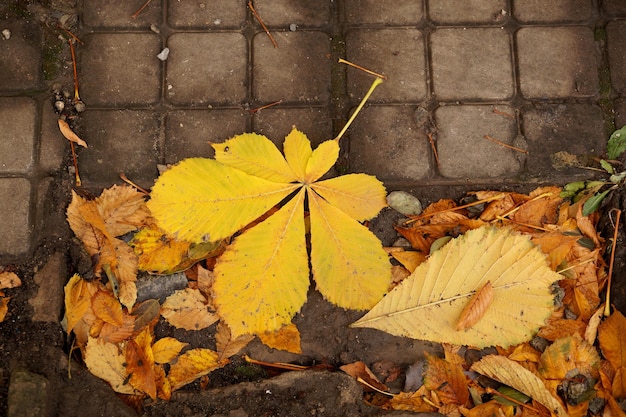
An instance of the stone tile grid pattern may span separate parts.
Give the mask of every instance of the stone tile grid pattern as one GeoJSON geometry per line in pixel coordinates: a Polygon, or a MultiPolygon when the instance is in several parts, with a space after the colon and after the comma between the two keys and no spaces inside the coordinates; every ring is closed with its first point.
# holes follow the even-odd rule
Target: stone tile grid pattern
{"type": "MultiPolygon", "coordinates": [[[[388,76],[344,139],[348,170],[373,173],[390,185],[412,187],[431,184],[516,183],[548,173],[556,180],[578,173],[555,171],[549,156],[558,149],[574,153],[602,152],[605,134],[600,111],[594,26],[598,20],[606,21],[607,47],[615,105],[616,123],[625,123],[626,68],[623,64],[626,11],[622,0],[605,0],[599,9],[592,0],[553,0],[549,5],[539,0],[467,0],[461,4],[452,0],[353,0],[309,2],[286,0],[255,0],[255,6],[277,41],[276,49],[243,2],[194,0],[153,2],[134,20],[135,5],[123,0],[82,0],[80,62],[81,97],[89,109],[80,119],[79,133],[91,146],[79,154],[84,184],[96,190],[116,182],[121,171],[143,186],[150,186],[157,174],[156,163],[173,163],[188,156],[212,156],[208,142],[218,142],[246,130],[266,134],[278,145],[294,123],[316,144],[335,135],[373,80],[360,71],[337,64],[336,57],[344,57],[388,76]],[[528,150],[527,156],[485,140],[485,135],[528,150]],[[166,46],[171,52],[165,63],[155,57],[166,46]],[[280,105],[255,112],[251,109],[281,100],[280,105]],[[438,161],[431,147],[436,146],[438,161]]],[[[14,34],[10,41],[0,41],[0,53],[9,58],[0,67],[0,120],[6,136],[0,143],[1,210],[14,212],[14,216],[0,218],[0,228],[13,230],[0,249],[0,257],[24,255],[33,245],[27,240],[43,211],[33,209],[41,182],[59,170],[68,148],[59,134],[41,73],[41,31],[35,25],[9,21],[4,25],[14,34]]]]}

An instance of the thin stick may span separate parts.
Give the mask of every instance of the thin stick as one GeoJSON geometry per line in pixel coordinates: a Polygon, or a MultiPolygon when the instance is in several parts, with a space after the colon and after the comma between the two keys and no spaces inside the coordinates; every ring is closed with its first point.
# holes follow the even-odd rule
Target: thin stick
{"type": "Polygon", "coordinates": [[[123,172],[119,174],[120,178],[125,182],[135,188],[139,191],[146,195],[147,195],[151,194],[149,192],[133,182],[129,179],[128,179],[126,175],[123,172]]]}
{"type": "Polygon", "coordinates": [[[562,274],[562,273],[573,269],[579,266],[581,266],[591,262],[595,261],[595,257],[590,257],[592,258],[587,259],[569,267],[560,270],[554,271],[560,274],[562,274]]]}
{"type": "Polygon", "coordinates": [[[493,111],[494,114],[502,115],[503,116],[513,119],[515,118],[515,116],[508,113],[504,112],[501,111],[496,108],[494,108],[493,111]]]}
{"type": "Polygon", "coordinates": [[[80,101],[79,92],[78,78],[77,73],[77,67],[76,63],[75,52],[72,40],[68,38],[72,60],[73,71],[74,81],[74,91],[75,95],[74,99],[76,103],[77,102],[80,101]]]}
{"type": "Polygon", "coordinates": [[[343,63],[358,69],[375,76],[383,79],[386,80],[387,78],[385,75],[377,73],[373,71],[348,61],[341,58],[339,58],[338,63],[343,63]]]}
{"type": "Polygon", "coordinates": [[[82,184],[81,177],[80,179],[78,167],[76,154],[74,144],[72,141],[70,141],[72,157],[73,157],[73,163],[75,170],[75,177],[76,185],[80,187],[82,184]]]}
{"type": "Polygon", "coordinates": [[[520,152],[528,155],[528,151],[523,149],[512,146],[498,140],[488,135],[484,135],[484,138],[504,147],[520,152]]]}
{"type": "Polygon", "coordinates": [[[58,24],[57,23],[57,28],[58,28],[66,32],[68,35],[69,36],[82,45],[85,43],[81,40],[75,35],[70,31],[62,27],[58,24]]]}
{"type": "Polygon", "coordinates": [[[244,355],[245,361],[249,363],[269,367],[274,367],[272,368],[294,371],[306,370],[312,368],[309,366],[305,366],[283,363],[272,363],[260,361],[253,359],[246,355],[244,355]]]}
{"type": "Polygon", "coordinates": [[[497,217],[496,215],[496,220],[503,221],[507,221],[516,225],[522,226],[546,232],[550,232],[550,230],[542,227],[529,224],[521,222],[518,222],[508,218],[507,217],[498,215],[497,217]]]}
{"type": "Polygon", "coordinates": [[[502,198],[507,194],[499,194],[494,196],[481,200],[463,205],[431,213],[419,215],[419,216],[412,218],[405,222],[404,224],[409,224],[422,219],[434,216],[441,213],[452,212],[464,209],[470,207],[488,202],[502,198]]]}
{"type": "Polygon", "coordinates": [[[256,11],[253,6],[252,1],[248,1],[248,6],[255,17],[265,32],[268,36],[274,48],[277,48],[278,46],[274,38],[270,32],[261,18],[256,11]]]}
{"type": "Polygon", "coordinates": [[[436,161],[437,168],[440,168],[440,161],[439,159],[437,150],[435,145],[434,140],[431,133],[427,133],[427,134],[430,144],[432,150],[436,161]]]}
{"type": "Polygon", "coordinates": [[[283,100],[279,100],[259,107],[258,108],[250,109],[250,113],[255,113],[267,108],[269,108],[280,104],[284,101],[283,100]]]}
{"type": "Polygon", "coordinates": [[[511,402],[512,402],[522,407],[524,407],[534,411],[538,413],[541,411],[527,404],[521,402],[511,397],[501,393],[493,389],[494,388],[487,387],[487,392],[490,394],[500,396],[511,402]]]}
{"type": "Polygon", "coordinates": [[[366,381],[362,378],[361,377],[357,377],[356,381],[362,384],[375,391],[384,395],[393,397],[395,395],[394,394],[387,392],[384,391],[377,388],[366,381]]]}
{"type": "Polygon", "coordinates": [[[138,17],[149,4],[152,0],[147,0],[140,8],[131,15],[131,19],[132,17],[134,19],[138,17]]]}
{"type": "Polygon", "coordinates": [[[611,254],[608,275],[607,286],[607,290],[605,303],[604,316],[607,317],[610,315],[610,293],[614,262],[615,255],[615,251],[617,244],[617,240],[620,222],[621,210],[617,209],[612,209],[611,212],[615,211],[617,213],[616,217],[612,248],[611,249],[611,254]]]}
{"type": "Polygon", "coordinates": [[[363,98],[355,111],[344,126],[335,139],[336,141],[340,140],[354,120],[365,104],[377,86],[383,83],[383,78],[377,77],[373,82],[368,91],[363,98]]]}

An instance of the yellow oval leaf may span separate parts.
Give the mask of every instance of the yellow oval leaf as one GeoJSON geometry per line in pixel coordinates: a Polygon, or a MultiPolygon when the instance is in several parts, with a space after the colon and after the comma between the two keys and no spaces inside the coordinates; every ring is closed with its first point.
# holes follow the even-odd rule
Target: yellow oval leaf
{"type": "Polygon", "coordinates": [[[262,343],[271,348],[285,351],[297,354],[301,354],[302,352],[300,342],[301,340],[300,333],[295,324],[290,323],[273,332],[266,332],[258,335],[262,343]]]}
{"type": "Polygon", "coordinates": [[[328,140],[321,143],[313,152],[307,164],[305,172],[305,182],[310,184],[317,180],[330,170],[337,160],[339,155],[339,145],[337,140],[328,140]]]}
{"type": "Polygon", "coordinates": [[[229,359],[218,359],[218,353],[209,349],[197,348],[183,353],[171,367],[167,377],[171,386],[171,391],[176,390],[185,385],[208,373],[229,363],[229,359]]]}
{"type": "Polygon", "coordinates": [[[136,394],[134,388],[128,383],[125,365],[125,354],[120,350],[116,344],[110,343],[106,343],[101,340],[89,337],[85,350],[85,364],[91,373],[109,383],[115,391],[124,394],[136,394]]]}
{"type": "Polygon", "coordinates": [[[161,313],[165,320],[173,326],[187,330],[200,330],[209,327],[219,319],[217,315],[209,310],[206,299],[198,289],[184,288],[186,289],[177,291],[166,299],[161,308],[161,313]]]}
{"type": "Polygon", "coordinates": [[[168,363],[175,359],[180,353],[182,349],[188,345],[188,343],[181,342],[173,337],[165,337],[156,341],[152,347],[153,354],[155,363],[163,364],[168,363]]]}
{"type": "Polygon", "coordinates": [[[310,142],[304,133],[293,127],[292,131],[287,135],[283,144],[283,149],[285,156],[287,162],[299,181],[304,181],[305,179],[307,164],[312,154],[312,148],[310,142]]]}

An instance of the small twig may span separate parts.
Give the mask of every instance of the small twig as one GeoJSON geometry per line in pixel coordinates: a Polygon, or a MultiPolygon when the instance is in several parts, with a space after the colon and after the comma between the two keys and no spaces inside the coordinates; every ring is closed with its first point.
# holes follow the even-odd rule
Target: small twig
{"type": "Polygon", "coordinates": [[[377,77],[373,82],[369,89],[352,115],[334,140],[339,141],[345,133],[349,127],[363,107],[377,86],[383,82],[383,78],[377,77]]]}
{"type": "Polygon", "coordinates": [[[76,61],[75,52],[72,39],[68,39],[68,43],[69,43],[72,61],[73,70],[74,82],[74,94],[75,92],[74,101],[76,102],[80,101],[79,90],[78,78],[77,73],[77,68],[76,61]]]}
{"type": "Polygon", "coordinates": [[[73,160],[73,164],[75,169],[75,176],[76,186],[80,187],[82,184],[81,177],[80,179],[78,167],[76,154],[74,144],[71,140],[70,142],[71,150],[73,160]]]}
{"type": "Polygon", "coordinates": [[[265,32],[268,36],[274,48],[277,48],[278,46],[274,38],[261,18],[256,11],[253,6],[252,1],[248,1],[248,6],[255,17],[265,32]]]}
{"type": "Polygon", "coordinates": [[[146,190],[133,182],[129,179],[128,179],[126,175],[123,172],[119,174],[119,175],[122,180],[136,189],[146,195],[150,195],[149,191],[146,190]]]}
{"type": "Polygon", "coordinates": [[[620,222],[621,210],[617,209],[613,209],[609,212],[617,212],[616,216],[614,232],[610,259],[608,275],[607,280],[607,288],[605,304],[604,312],[604,316],[607,317],[610,315],[610,296],[612,276],[615,256],[615,252],[616,248],[620,222]]]}
{"type": "Polygon", "coordinates": [[[441,213],[452,212],[464,209],[470,207],[488,202],[502,198],[507,194],[497,194],[497,195],[470,203],[463,205],[451,208],[417,216],[406,221],[404,224],[409,224],[422,219],[434,216],[441,213]]]}
{"type": "Polygon", "coordinates": [[[77,42],[81,44],[82,45],[84,45],[84,42],[81,40],[75,35],[70,31],[57,24],[57,28],[58,28],[62,30],[77,42]]]}
{"type": "Polygon", "coordinates": [[[550,230],[542,227],[533,225],[526,223],[516,221],[506,217],[498,215],[497,217],[496,215],[496,220],[503,221],[507,221],[516,225],[527,227],[532,229],[539,230],[545,232],[550,232],[550,230]]]}
{"type": "Polygon", "coordinates": [[[509,145],[494,138],[488,135],[484,135],[484,138],[497,144],[510,149],[526,154],[528,154],[528,151],[520,148],[509,145]]]}
{"type": "Polygon", "coordinates": [[[152,0],[147,0],[140,8],[131,15],[131,19],[132,17],[134,19],[138,17],[149,4],[152,0]]]}
{"type": "Polygon", "coordinates": [[[494,107],[493,112],[495,114],[501,115],[512,119],[515,119],[515,116],[505,112],[503,112],[494,107]]]}
{"type": "Polygon", "coordinates": [[[360,377],[357,377],[356,381],[377,392],[387,396],[394,397],[394,394],[387,392],[384,391],[377,388],[360,377]]]}
{"type": "Polygon", "coordinates": [[[591,262],[595,261],[595,257],[591,257],[587,259],[569,267],[560,270],[554,271],[556,272],[560,274],[561,274],[564,272],[566,272],[575,268],[579,266],[581,266],[591,262]]]}
{"type": "Polygon", "coordinates": [[[246,362],[257,365],[292,371],[298,371],[310,369],[312,367],[285,363],[272,363],[260,361],[253,359],[246,355],[243,356],[246,362]]]}
{"type": "Polygon", "coordinates": [[[387,78],[385,75],[377,73],[373,71],[348,61],[341,58],[339,58],[338,62],[341,63],[346,64],[353,67],[370,74],[383,79],[386,80],[387,78]]]}
{"type": "Polygon", "coordinates": [[[505,399],[522,407],[529,408],[527,409],[532,410],[538,413],[541,411],[527,404],[521,402],[511,397],[501,393],[499,391],[492,389],[494,388],[487,387],[486,391],[490,394],[499,396],[505,399]]]}
{"type": "Polygon", "coordinates": [[[259,107],[258,108],[250,109],[249,112],[251,113],[255,113],[267,108],[269,108],[280,104],[284,101],[283,100],[279,100],[259,107]]]}
{"type": "Polygon", "coordinates": [[[428,138],[430,143],[431,148],[434,155],[437,167],[438,168],[440,168],[440,162],[434,140],[431,133],[427,133],[428,138]]]}

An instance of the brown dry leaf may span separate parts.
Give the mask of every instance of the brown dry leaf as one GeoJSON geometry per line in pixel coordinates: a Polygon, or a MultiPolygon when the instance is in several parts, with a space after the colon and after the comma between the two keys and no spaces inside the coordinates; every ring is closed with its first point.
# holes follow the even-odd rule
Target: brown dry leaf
{"type": "Polygon", "coordinates": [[[601,246],[601,241],[598,235],[598,233],[594,224],[589,216],[583,216],[582,211],[584,205],[579,205],[576,215],[576,219],[577,225],[581,232],[586,236],[592,240],[597,247],[601,246]]]}
{"type": "Polygon", "coordinates": [[[599,307],[589,320],[589,321],[584,332],[584,337],[585,341],[591,345],[595,343],[599,326],[602,320],[604,309],[604,304],[601,304],[599,307]]]}
{"type": "Polygon", "coordinates": [[[226,324],[220,321],[217,326],[215,337],[216,341],[216,348],[219,355],[219,360],[227,359],[241,351],[249,342],[253,340],[255,336],[250,334],[245,334],[240,336],[233,340],[231,335],[231,331],[226,324]]]}
{"type": "Polygon", "coordinates": [[[134,388],[147,394],[154,400],[156,399],[156,388],[154,368],[154,359],[150,347],[141,346],[136,340],[132,339],[126,343],[125,357],[126,361],[126,372],[130,376],[129,381],[134,388]]]}
{"type": "Polygon", "coordinates": [[[136,334],[141,331],[145,327],[151,325],[155,325],[159,318],[160,314],[160,305],[158,300],[150,299],[134,306],[131,314],[135,319],[135,326],[134,330],[136,334]]]}
{"type": "MultiPolygon", "coordinates": [[[[529,194],[530,200],[521,205],[511,218],[516,224],[527,225],[538,227],[542,227],[547,224],[556,224],[558,219],[559,207],[563,201],[559,196],[562,189],[556,187],[542,187],[535,190],[529,194]]],[[[518,229],[526,231],[533,231],[533,229],[522,226],[518,229]]]]}
{"type": "Polygon", "coordinates": [[[508,357],[508,358],[517,362],[526,362],[526,361],[535,363],[539,362],[540,357],[542,353],[535,349],[528,343],[524,343],[517,346],[513,351],[508,357]]]}
{"type": "Polygon", "coordinates": [[[408,411],[419,413],[420,412],[432,412],[437,411],[437,408],[433,406],[431,401],[425,401],[428,395],[427,389],[423,386],[414,393],[406,392],[402,392],[393,396],[383,408],[388,409],[408,411]]]}
{"type": "Polygon", "coordinates": [[[66,121],[62,119],[58,119],[58,125],[61,132],[64,137],[68,140],[86,148],[88,147],[86,142],[79,137],[75,132],[73,132],[66,121]]]}
{"type": "Polygon", "coordinates": [[[0,322],[4,321],[5,317],[8,312],[8,304],[11,298],[12,297],[0,297],[0,322]]]}
{"type": "Polygon", "coordinates": [[[455,364],[450,363],[433,355],[426,354],[426,369],[424,373],[424,385],[428,390],[436,391],[441,402],[445,404],[450,404],[465,405],[469,398],[469,391],[466,379],[461,367],[455,364]]]}
{"type": "Polygon", "coordinates": [[[155,379],[155,383],[157,390],[157,396],[161,399],[166,400],[170,400],[172,390],[168,379],[162,366],[154,366],[155,379]]]}
{"type": "Polygon", "coordinates": [[[95,199],[95,203],[109,233],[113,236],[120,236],[148,225],[152,220],[148,209],[145,203],[145,195],[138,191],[133,187],[126,185],[115,185],[110,188],[103,190],[100,196],[95,199]]]}
{"type": "Polygon", "coordinates": [[[301,339],[300,337],[300,333],[295,324],[291,323],[274,332],[266,332],[258,335],[261,342],[271,348],[286,351],[297,354],[301,354],[302,352],[300,344],[301,339]]]}
{"type": "Polygon", "coordinates": [[[449,363],[455,365],[461,366],[465,366],[466,362],[464,358],[459,353],[462,347],[459,345],[455,345],[447,343],[442,343],[442,347],[444,352],[444,359],[449,363]]]}
{"type": "Polygon", "coordinates": [[[92,296],[97,292],[97,284],[88,282],[82,279],[78,274],[74,274],[65,286],[64,288],[65,298],[65,315],[67,319],[66,326],[66,332],[69,334],[78,322],[84,316],[91,304],[92,296]]]}
{"type": "Polygon", "coordinates": [[[206,299],[198,289],[185,288],[187,289],[177,291],[166,299],[161,308],[161,315],[173,326],[187,330],[200,330],[209,327],[219,319],[217,315],[209,310],[206,299]]]}
{"type": "MultiPolygon", "coordinates": [[[[516,206],[516,204],[511,194],[503,194],[501,198],[493,201],[488,204],[480,215],[480,219],[486,222],[490,222],[501,216],[505,215],[512,209],[516,206]]],[[[480,200],[492,197],[485,197],[476,193],[476,197],[480,200]]]]}
{"type": "Polygon", "coordinates": [[[111,343],[107,343],[101,340],[90,337],[85,348],[85,352],[84,356],[85,364],[91,373],[109,383],[115,391],[124,394],[135,394],[135,390],[126,380],[125,355],[116,344],[111,343]]]}
{"type": "Polygon", "coordinates": [[[17,274],[10,272],[4,271],[6,272],[0,272],[0,290],[10,288],[15,288],[21,286],[21,281],[17,274]]]}
{"type": "Polygon", "coordinates": [[[409,276],[410,276],[411,273],[403,266],[399,265],[393,265],[391,268],[391,273],[392,277],[390,289],[396,286],[409,276]]]}
{"type": "Polygon", "coordinates": [[[460,331],[470,328],[482,318],[493,301],[494,295],[493,287],[490,281],[487,281],[482,287],[477,290],[473,296],[469,299],[458,320],[456,326],[456,330],[460,331]]]}
{"type": "Polygon", "coordinates": [[[97,326],[93,324],[91,328],[92,338],[96,333],[99,338],[107,342],[114,343],[118,343],[131,337],[135,332],[135,317],[124,312],[123,315],[123,322],[121,326],[117,326],[109,323],[107,323],[100,319],[101,327],[97,332],[94,332],[97,326]]]}
{"type": "Polygon", "coordinates": [[[173,361],[188,344],[180,341],[172,337],[163,337],[154,343],[152,347],[152,351],[154,356],[154,362],[160,364],[164,364],[173,361]]]}
{"type": "MultiPolygon", "coordinates": [[[[364,362],[359,361],[352,363],[341,366],[340,369],[347,374],[358,380],[360,379],[364,381],[370,386],[375,388],[378,390],[386,392],[388,391],[388,387],[381,383],[371,370],[367,366],[364,362]]],[[[368,388],[366,384],[367,390],[372,388],[368,388]]]]}
{"type": "Polygon", "coordinates": [[[581,236],[565,235],[559,231],[553,231],[534,235],[531,240],[536,245],[547,255],[552,269],[556,270],[561,263],[568,258],[574,246],[580,238],[581,236]]]}
{"type": "Polygon", "coordinates": [[[209,303],[213,309],[214,308],[213,301],[212,289],[213,283],[215,279],[213,272],[205,268],[198,264],[197,271],[197,278],[198,288],[204,295],[209,301],[209,303]]]}
{"type": "Polygon", "coordinates": [[[612,382],[612,394],[616,399],[626,398],[626,339],[624,336],[626,333],[626,318],[618,311],[616,311],[599,326],[599,331],[598,338],[602,352],[605,357],[610,363],[616,372],[612,382]]]}
{"type": "Polygon", "coordinates": [[[582,337],[584,334],[586,326],[585,322],[581,320],[571,320],[560,318],[555,318],[551,317],[547,321],[546,325],[539,330],[538,335],[552,342],[559,339],[575,334],[576,334],[582,337]]]}
{"type": "Polygon", "coordinates": [[[431,245],[434,241],[446,235],[446,232],[450,229],[445,225],[415,225],[411,227],[396,227],[395,229],[405,238],[410,242],[413,248],[425,254],[429,254],[431,245]]]}
{"type": "Polygon", "coordinates": [[[552,345],[548,346],[541,356],[538,369],[539,375],[545,382],[545,386],[551,391],[553,395],[557,396],[557,386],[568,376],[568,372],[574,370],[578,373],[597,380],[599,375],[598,371],[600,364],[600,358],[597,352],[593,346],[588,344],[578,335],[575,335],[556,340],[552,345]]]}
{"type": "Polygon", "coordinates": [[[402,264],[411,274],[420,264],[426,260],[426,256],[425,253],[416,251],[400,251],[396,252],[391,252],[392,257],[402,264]]]}
{"type": "Polygon", "coordinates": [[[178,360],[171,367],[167,377],[171,386],[171,390],[174,391],[204,375],[229,363],[229,359],[218,359],[218,353],[209,349],[197,348],[188,351],[179,356],[178,360]]]}
{"type": "Polygon", "coordinates": [[[466,411],[463,415],[465,417],[474,417],[497,416],[504,416],[508,415],[501,410],[506,406],[504,406],[495,400],[490,401],[485,403],[479,404],[472,408],[466,411]]]}
{"type": "Polygon", "coordinates": [[[100,290],[92,298],[92,307],[94,314],[105,322],[117,327],[123,326],[124,322],[124,316],[120,302],[109,292],[100,290]]]}
{"type": "Polygon", "coordinates": [[[472,365],[471,370],[496,380],[501,383],[509,386],[525,394],[547,407],[553,413],[560,417],[568,417],[566,412],[561,402],[550,393],[541,379],[518,363],[500,355],[488,355],[472,365]]]}

